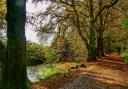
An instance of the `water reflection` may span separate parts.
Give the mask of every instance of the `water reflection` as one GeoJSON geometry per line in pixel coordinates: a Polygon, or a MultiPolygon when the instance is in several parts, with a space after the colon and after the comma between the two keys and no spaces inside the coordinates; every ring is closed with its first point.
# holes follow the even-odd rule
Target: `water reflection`
{"type": "Polygon", "coordinates": [[[30,81],[33,82],[38,82],[40,80],[40,76],[42,76],[43,72],[44,65],[39,65],[35,66],[28,66],[27,69],[27,75],[30,81]]]}

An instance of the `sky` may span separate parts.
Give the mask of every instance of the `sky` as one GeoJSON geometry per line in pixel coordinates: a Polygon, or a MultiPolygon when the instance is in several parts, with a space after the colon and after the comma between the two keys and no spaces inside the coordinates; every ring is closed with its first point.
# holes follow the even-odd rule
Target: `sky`
{"type": "MultiPolygon", "coordinates": [[[[29,13],[36,13],[42,11],[42,12],[46,10],[45,9],[48,7],[48,3],[44,2],[39,3],[37,4],[31,3],[31,0],[28,0],[27,4],[26,2],[26,11],[29,13]]],[[[39,43],[39,39],[35,36],[38,34],[34,31],[34,28],[33,30],[31,26],[26,26],[26,39],[31,41],[34,42],[39,43]]]]}
{"type": "MultiPolygon", "coordinates": [[[[28,14],[33,13],[44,12],[48,6],[48,3],[44,2],[38,3],[36,4],[32,3],[32,0],[28,0],[26,4],[26,9],[27,13],[30,13],[28,14]]],[[[29,41],[37,43],[41,43],[40,42],[37,36],[37,32],[34,31],[37,29],[33,29],[30,25],[26,25],[26,31],[25,29],[26,33],[26,38],[28,42],[29,39],[29,41]]],[[[48,46],[49,45],[50,46],[53,40],[53,36],[49,37],[49,38],[47,42],[42,45],[44,45],[48,46]]],[[[1,39],[2,35],[7,35],[5,34],[4,33],[4,32],[1,33],[0,31],[0,37],[1,39]]]]}

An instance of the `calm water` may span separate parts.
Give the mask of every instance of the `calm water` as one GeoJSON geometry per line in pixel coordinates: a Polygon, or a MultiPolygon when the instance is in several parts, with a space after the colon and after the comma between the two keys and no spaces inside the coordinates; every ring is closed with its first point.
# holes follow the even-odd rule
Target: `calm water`
{"type": "Polygon", "coordinates": [[[39,82],[40,79],[43,78],[43,73],[44,75],[43,70],[50,66],[52,65],[50,64],[44,64],[46,65],[41,64],[43,65],[30,66],[27,67],[27,75],[30,81],[33,82],[39,82]]]}
{"type": "MultiPolygon", "coordinates": [[[[41,64],[43,65],[30,66],[27,67],[27,75],[28,77],[31,82],[38,82],[40,79],[42,75],[43,77],[43,69],[47,66],[45,65],[41,64]]],[[[0,66],[0,70],[1,70],[1,68],[0,66]]],[[[1,73],[0,71],[0,75],[1,75],[1,73]]],[[[1,64],[0,65],[1,66],[1,64]]]]}
{"type": "Polygon", "coordinates": [[[28,77],[31,82],[38,82],[40,80],[40,76],[42,76],[44,67],[44,65],[38,65],[34,66],[28,66],[27,69],[27,73],[28,77]]]}

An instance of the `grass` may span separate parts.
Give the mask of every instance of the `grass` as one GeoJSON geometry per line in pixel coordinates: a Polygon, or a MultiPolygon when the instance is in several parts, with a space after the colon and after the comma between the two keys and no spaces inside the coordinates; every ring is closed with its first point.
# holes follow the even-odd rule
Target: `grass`
{"type": "Polygon", "coordinates": [[[124,58],[124,63],[128,64],[128,52],[123,52],[122,55],[124,58]]]}
{"type": "Polygon", "coordinates": [[[62,63],[56,63],[52,66],[47,66],[47,67],[43,69],[42,74],[40,77],[41,80],[51,80],[52,79],[53,80],[57,78],[66,77],[70,76],[70,73],[68,69],[71,69],[69,68],[76,65],[79,63],[71,62],[66,62],[68,63],[64,62],[65,63],[60,62],[62,63]]]}
{"type": "MultiPolygon", "coordinates": [[[[92,86],[90,88],[95,88],[96,85],[100,87],[97,87],[97,88],[101,87],[100,88],[104,89],[108,88],[117,89],[118,87],[120,88],[118,85],[116,87],[116,82],[117,84],[122,83],[123,84],[127,83],[126,78],[124,77],[126,77],[128,73],[125,71],[124,70],[127,70],[127,67],[123,67],[126,68],[122,70],[124,71],[121,71],[123,66],[125,65],[120,65],[120,68],[119,66],[120,62],[119,65],[117,62],[115,65],[114,61],[116,61],[115,58],[117,58],[118,60],[118,55],[113,56],[113,55],[111,56],[107,56],[102,59],[106,58],[104,59],[108,60],[106,59],[110,60],[110,58],[112,58],[112,62],[108,63],[107,61],[99,61],[99,63],[95,62],[92,63],[88,62],[80,62],[86,64],[87,66],[87,68],[79,68],[79,69],[75,71],[71,71],[67,77],[63,77],[63,74],[57,72],[58,71],[65,71],[71,67],[76,65],[78,63],[72,62],[70,62],[56,63],[56,66],[54,66],[54,72],[53,72],[54,74],[50,77],[49,77],[47,81],[40,81],[40,82],[33,85],[34,88],[32,89],[59,89],[59,88],[64,86],[66,84],[71,83],[80,76],[84,74],[87,77],[84,77],[86,81],[90,81],[86,83],[88,83],[91,84],[88,86],[92,86]],[[89,73],[91,72],[90,76],[89,78],[88,71],[89,73]],[[92,73],[96,76],[91,75],[92,73]],[[113,68],[115,69],[116,67],[116,70],[113,70],[113,68]],[[92,85],[93,85],[95,86],[93,87],[92,85]],[[110,65],[105,65],[108,64],[110,65]],[[55,73],[56,71],[57,73],[55,73]],[[120,79],[121,77],[121,81],[120,79]],[[120,83],[117,83],[118,82],[120,83]]],[[[50,75],[52,71],[52,69],[46,69],[47,72],[46,75],[50,75]]],[[[82,86],[77,87],[79,88],[82,86]]],[[[126,89],[124,88],[122,88],[122,89],[126,89]]],[[[84,81],[83,84],[85,83],[84,81]]],[[[119,58],[121,58],[120,56],[119,58]]],[[[79,62],[78,64],[80,64],[79,62]]],[[[78,84],[79,86],[79,83],[78,84]]]]}
{"type": "Polygon", "coordinates": [[[47,80],[54,77],[62,77],[66,75],[64,74],[68,74],[68,71],[64,70],[58,70],[55,68],[45,68],[41,77],[41,79],[46,80],[47,80]]]}
{"type": "Polygon", "coordinates": [[[54,66],[48,66],[44,68],[42,72],[42,77],[41,75],[39,79],[41,80],[41,81],[37,83],[33,84],[33,86],[34,88],[32,89],[38,89],[38,87],[43,87],[40,89],[57,89],[65,84],[70,82],[77,78],[80,73],[82,73],[83,70],[75,69],[71,71],[71,67],[73,67],[79,64],[81,64],[81,61],[80,63],[76,62],[78,63],[72,61],[68,62],[59,62],[54,64],[54,66]]]}

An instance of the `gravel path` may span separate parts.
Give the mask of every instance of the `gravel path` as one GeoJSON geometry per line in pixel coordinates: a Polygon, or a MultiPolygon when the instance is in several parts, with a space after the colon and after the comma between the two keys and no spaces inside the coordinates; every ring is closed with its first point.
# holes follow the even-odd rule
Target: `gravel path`
{"type": "Polygon", "coordinates": [[[98,80],[93,79],[94,76],[89,74],[85,74],[81,75],[79,78],[75,79],[72,83],[67,84],[64,86],[58,89],[128,89],[128,86],[124,85],[125,86],[121,85],[123,84],[117,83],[113,80],[112,82],[112,79],[110,83],[106,82],[105,82],[98,80]]]}
{"type": "MultiPolygon", "coordinates": [[[[89,66],[83,74],[82,74],[76,79],[72,82],[63,86],[64,87],[58,88],[61,89],[128,89],[128,72],[124,73],[126,72],[123,70],[128,70],[128,66],[126,66],[119,61],[115,61],[106,60],[102,61],[95,63],[91,65],[89,65],[89,66]]],[[[117,58],[112,56],[111,55],[112,59],[115,58],[115,59],[119,58],[118,56],[117,58]]]]}

